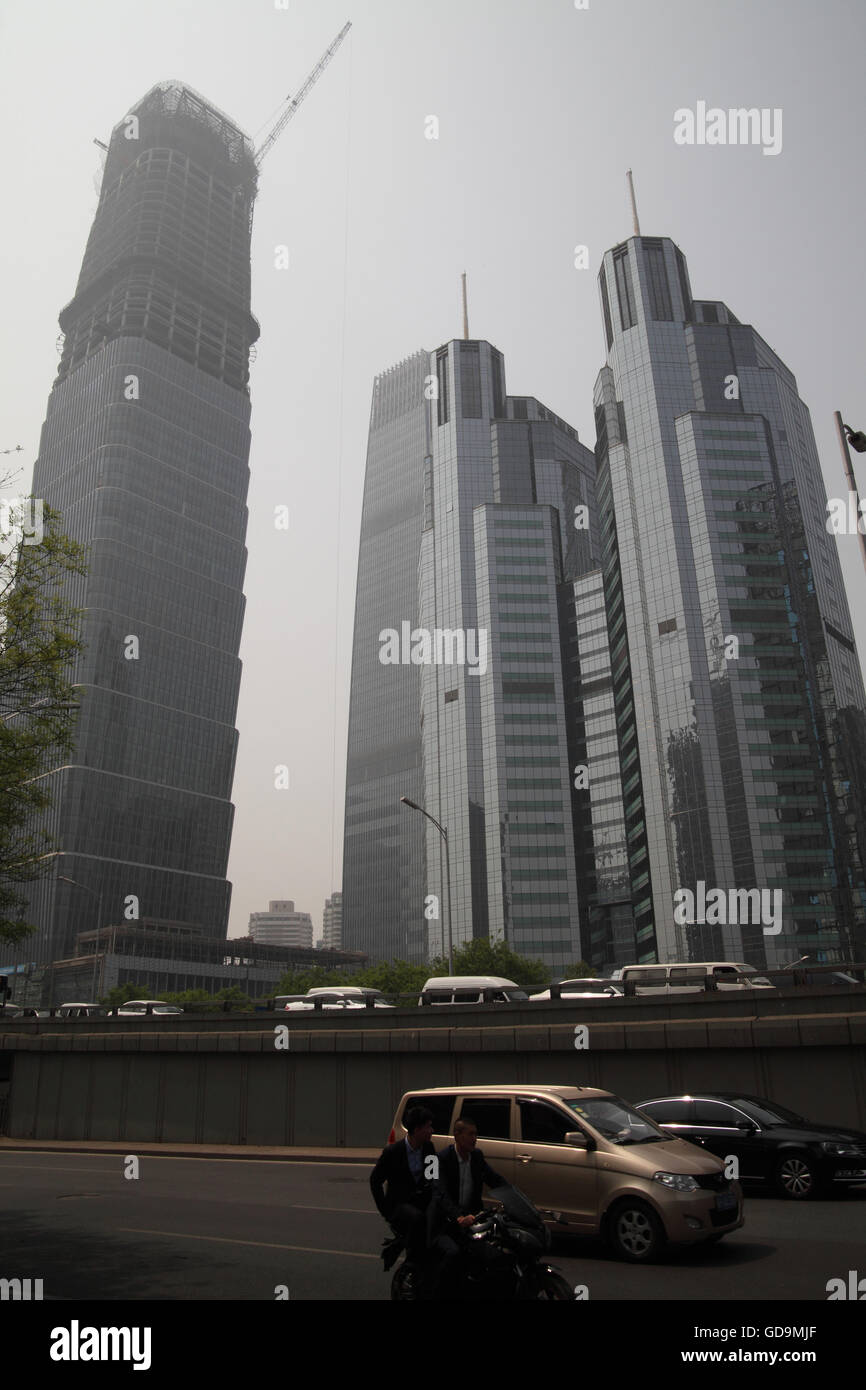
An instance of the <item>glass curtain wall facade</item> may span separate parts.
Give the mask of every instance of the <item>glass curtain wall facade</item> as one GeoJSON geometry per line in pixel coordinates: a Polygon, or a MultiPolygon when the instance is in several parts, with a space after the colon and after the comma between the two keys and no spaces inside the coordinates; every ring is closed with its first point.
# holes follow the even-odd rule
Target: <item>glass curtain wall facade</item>
{"type": "Polygon", "coordinates": [[[864,692],[834,538],[826,530],[826,497],[809,417],[791,373],[752,327],[741,325],[722,302],[693,302],[685,259],[670,239],[633,237],[605,255],[599,279],[608,356],[595,386],[599,520],[634,922],[633,960],[743,959],[770,967],[807,953],[821,960],[859,959],[864,947],[864,880],[859,820],[864,788],[853,754],[864,738],[864,692]],[[767,889],[766,910],[740,892],[767,889]],[[725,903],[700,904],[712,889],[723,889],[725,903]],[[776,889],[781,893],[781,916],[776,921],[776,889]]]}
{"type": "Polygon", "coordinates": [[[563,582],[558,513],[548,506],[479,506],[474,513],[479,625],[489,633],[491,653],[487,672],[481,679],[481,748],[483,761],[489,925],[490,939],[503,941],[520,954],[566,966],[580,958],[579,907],[575,863],[571,784],[557,588],[563,582]]]}
{"type": "Polygon", "coordinates": [[[419,353],[376,380],[371,419],[358,571],[349,730],[343,893],[343,944],[381,959],[397,956],[420,961],[448,953],[448,888],[443,840],[429,820],[399,804],[406,795],[448,829],[453,945],[488,937],[562,968],[580,958],[581,903],[575,868],[575,816],[580,794],[573,788],[572,750],[578,746],[579,712],[566,698],[575,637],[574,579],[598,565],[594,489],[595,460],[572,428],[533,398],[506,397],[503,356],[486,341],[453,340],[432,353],[419,353]]]}
{"type": "MultiPolygon", "coordinates": [[[[575,796],[569,756],[578,714],[565,700],[566,647],[559,604],[570,580],[593,563],[594,460],[573,429],[533,398],[506,396],[502,355],[487,342],[454,340],[432,354],[430,373],[439,386],[427,473],[419,578],[419,623],[426,632],[461,633],[466,652],[486,659],[429,663],[421,665],[425,806],[449,831],[453,941],[456,946],[479,936],[505,940],[516,950],[562,969],[580,957],[580,905],[575,869],[575,796]]],[[[445,861],[438,832],[428,827],[427,895],[446,903],[445,861]]]]}
{"type": "MultiPolygon", "coordinates": [[[[370,421],[357,580],[350,701],[344,837],[342,927],[344,947],[382,959],[425,960],[428,952],[425,912],[425,841],[423,817],[400,804],[401,795],[423,805],[419,667],[408,660],[384,664],[382,631],[393,630],[402,637],[402,623],[417,627],[418,573],[426,460],[429,452],[429,405],[424,392],[430,354],[421,351],[375,379],[370,421]]],[[[441,932],[434,951],[442,949],[441,932]]]]}
{"type": "Polygon", "coordinates": [[[603,571],[597,568],[574,580],[570,604],[573,656],[570,663],[567,705],[577,713],[576,740],[570,763],[583,773],[576,780],[577,875],[581,898],[584,957],[602,977],[615,968],[634,961],[634,936],[631,877],[629,871],[624,797],[634,800],[640,772],[629,768],[625,783],[621,775],[616,707],[614,698],[611,641],[608,634],[603,571]]]}
{"type": "Polygon", "coordinates": [[[237,740],[234,724],[239,687],[249,450],[248,357],[259,328],[250,312],[250,233],[257,171],[247,138],[222,114],[184,86],[167,82],[156,87],[114,128],[107,155],[100,196],[74,300],[61,313],[64,344],[34,471],[33,492],[61,511],[64,530],[89,547],[89,574],[70,585],[71,598],[82,610],[85,648],[73,676],[82,693],[76,748],[68,764],[46,773],[54,801],[47,822],[59,848],[50,878],[35,885],[28,915],[40,928],[25,948],[41,961],[71,955],[77,932],[138,917],[195,925],[217,940],[226,934],[231,885],[225,880],[234,807],[230,800],[237,740]]]}

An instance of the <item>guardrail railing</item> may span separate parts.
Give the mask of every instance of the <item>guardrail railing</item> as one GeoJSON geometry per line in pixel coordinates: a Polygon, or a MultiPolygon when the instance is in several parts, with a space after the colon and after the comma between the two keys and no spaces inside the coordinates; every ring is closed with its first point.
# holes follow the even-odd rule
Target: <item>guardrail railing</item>
{"type": "MultiPolygon", "coordinates": [[[[854,976],[854,982],[834,981],[834,990],[856,992],[866,988],[866,962],[813,965],[799,962],[793,966],[773,970],[739,971],[717,977],[698,967],[676,966],[677,976],[673,981],[666,979],[657,985],[650,977],[622,979],[592,976],[593,984],[615,986],[620,993],[618,997],[663,997],[673,999],[691,994],[724,993],[732,986],[752,987],[764,993],[769,980],[774,990],[794,992],[821,985],[823,976],[854,976]]],[[[383,991],[341,1002],[334,1001],[340,987],[335,987],[334,995],[277,995],[248,1004],[238,1000],[225,1000],[180,1006],[182,1014],[203,1017],[219,1015],[262,1013],[328,1013],[339,1017],[363,1009],[367,1015],[380,1010],[383,1002],[398,1008],[423,1008],[456,1007],[424,999],[420,991],[394,993],[383,991]],[[286,1008],[287,1004],[302,1005],[299,1009],[286,1008]]],[[[63,1005],[21,1008],[12,1004],[8,1011],[0,998],[0,1020],[47,1018],[75,1022],[111,1017],[129,1020],[139,1017],[181,1017],[159,1012],[166,1005],[153,1001],[132,1013],[120,1013],[124,1005],[84,1015],[69,1014],[63,1005]]],[[[573,991],[563,989],[563,982],[549,984],[549,1001],[509,1001],[521,1005],[568,1000],[573,991]]],[[[477,991],[480,997],[466,1004],[495,1003],[501,991],[493,987],[477,991]]],[[[610,1000],[612,996],[599,993],[597,998],[610,1000]]],[[[567,982],[572,986],[579,985],[580,980],[567,982]]]]}

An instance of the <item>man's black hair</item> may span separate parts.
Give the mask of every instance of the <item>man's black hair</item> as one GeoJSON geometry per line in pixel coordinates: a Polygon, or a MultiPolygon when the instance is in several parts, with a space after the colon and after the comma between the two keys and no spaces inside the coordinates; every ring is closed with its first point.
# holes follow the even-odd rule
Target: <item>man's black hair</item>
{"type": "Polygon", "coordinates": [[[413,1106],[407,1112],[404,1123],[407,1133],[411,1136],[417,1128],[435,1120],[432,1111],[425,1107],[419,1106],[413,1106]]]}
{"type": "Polygon", "coordinates": [[[456,1136],[457,1133],[465,1128],[470,1127],[474,1128],[477,1134],[478,1129],[477,1122],[469,1115],[464,1115],[455,1122],[452,1133],[456,1136]]]}

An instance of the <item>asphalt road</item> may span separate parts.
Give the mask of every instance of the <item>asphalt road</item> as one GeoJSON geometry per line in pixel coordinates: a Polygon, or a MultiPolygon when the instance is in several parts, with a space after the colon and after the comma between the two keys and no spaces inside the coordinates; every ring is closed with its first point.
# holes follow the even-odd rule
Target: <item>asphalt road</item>
{"type": "MultiPolygon", "coordinates": [[[[368,1164],[141,1157],[139,1178],[126,1179],[122,1156],[4,1151],[0,1156],[0,1278],[42,1278],[45,1299],[128,1300],[274,1300],[278,1286],[286,1286],[291,1300],[388,1300],[391,1275],[384,1274],[377,1254],[386,1228],[371,1202],[368,1164]]],[[[798,1204],[763,1196],[748,1196],[745,1226],[716,1245],[679,1252],[650,1267],[634,1267],[613,1258],[601,1243],[556,1237],[551,1259],[572,1285],[585,1285],[590,1300],[826,1300],[826,1282],[858,1269],[865,1274],[866,1186],[830,1200],[798,1204]]]]}

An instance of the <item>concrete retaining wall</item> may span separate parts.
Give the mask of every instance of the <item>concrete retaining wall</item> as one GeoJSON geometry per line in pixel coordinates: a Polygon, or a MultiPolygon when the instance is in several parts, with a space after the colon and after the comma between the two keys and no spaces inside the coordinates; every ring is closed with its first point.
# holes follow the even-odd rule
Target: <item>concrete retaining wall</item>
{"type": "Polygon", "coordinates": [[[246,1019],[243,1027],[179,1028],[173,1017],[151,1022],[114,1020],[95,1028],[90,1019],[49,1029],[35,1024],[6,1024],[0,1033],[0,1075],[9,1073],[5,1132],[10,1137],[270,1145],[375,1146],[385,1143],[402,1092],[421,1087],[512,1082],[595,1085],[635,1102],[691,1089],[736,1090],[772,1098],[814,1120],[866,1128],[866,1014],[805,1014],[758,1018],[716,1017],[596,1022],[587,1013],[588,1049],[575,1050],[574,1021],[477,1027],[387,1028],[328,1026],[328,1017],[289,1024],[288,1050],[276,1051],[274,1020],[246,1019]]]}

